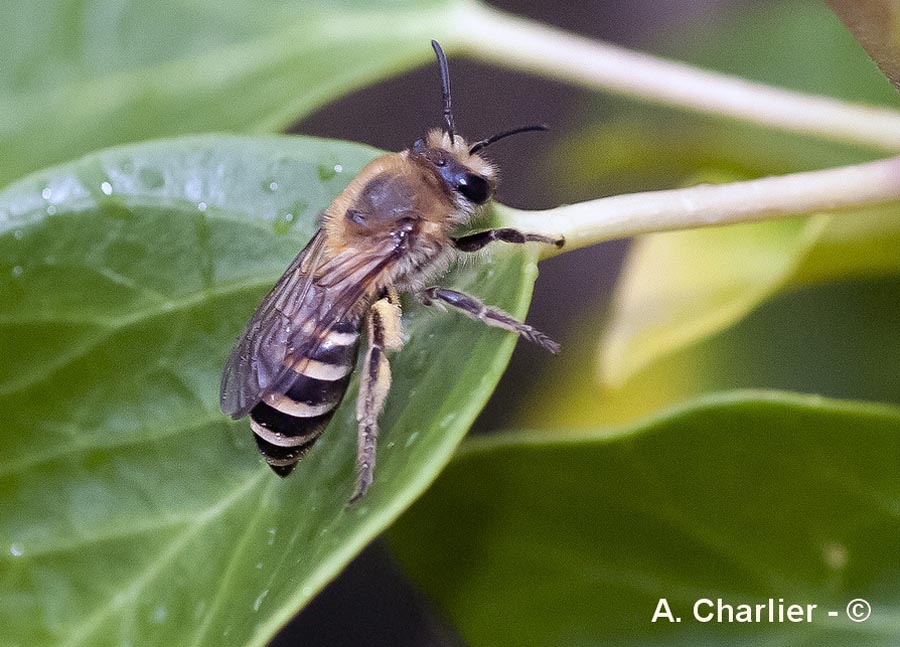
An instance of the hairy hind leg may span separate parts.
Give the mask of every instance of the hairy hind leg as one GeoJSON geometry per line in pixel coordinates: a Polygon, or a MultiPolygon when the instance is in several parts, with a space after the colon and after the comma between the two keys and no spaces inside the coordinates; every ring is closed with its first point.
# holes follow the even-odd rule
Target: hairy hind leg
{"type": "Polygon", "coordinates": [[[385,351],[391,349],[399,349],[402,344],[400,309],[394,293],[372,304],[366,316],[367,328],[367,348],[362,370],[356,413],[358,426],[357,479],[355,492],[350,502],[354,503],[362,498],[373,481],[378,431],[378,418],[382,410],[391,385],[391,370],[385,351]]]}
{"type": "Polygon", "coordinates": [[[549,338],[543,333],[528,325],[520,322],[501,310],[487,306],[481,300],[458,291],[437,287],[431,287],[421,293],[423,302],[427,305],[438,302],[455,307],[471,318],[491,326],[511,331],[555,354],[560,351],[560,345],[549,338]]]}

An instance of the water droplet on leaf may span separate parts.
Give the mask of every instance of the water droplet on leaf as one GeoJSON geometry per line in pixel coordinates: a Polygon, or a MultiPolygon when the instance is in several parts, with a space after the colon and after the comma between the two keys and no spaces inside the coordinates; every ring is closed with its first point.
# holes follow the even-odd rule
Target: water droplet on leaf
{"type": "Polygon", "coordinates": [[[286,234],[289,231],[296,221],[294,214],[290,212],[283,214],[279,214],[274,221],[274,232],[280,235],[286,234]]]}

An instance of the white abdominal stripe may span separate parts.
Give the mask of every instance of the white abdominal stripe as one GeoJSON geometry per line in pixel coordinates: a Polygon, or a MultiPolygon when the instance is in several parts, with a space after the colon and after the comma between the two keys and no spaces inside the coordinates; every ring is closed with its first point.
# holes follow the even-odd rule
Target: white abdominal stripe
{"type": "Polygon", "coordinates": [[[312,359],[302,359],[292,369],[299,374],[309,377],[325,381],[332,381],[337,380],[349,374],[353,369],[353,365],[333,364],[327,363],[312,359]]]}
{"type": "Polygon", "coordinates": [[[285,393],[269,393],[250,411],[250,425],[259,449],[272,469],[281,476],[286,476],[326,429],[347,388],[355,361],[359,337],[359,322],[341,324],[329,333],[317,348],[291,366],[295,376],[293,381],[285,393]]]}

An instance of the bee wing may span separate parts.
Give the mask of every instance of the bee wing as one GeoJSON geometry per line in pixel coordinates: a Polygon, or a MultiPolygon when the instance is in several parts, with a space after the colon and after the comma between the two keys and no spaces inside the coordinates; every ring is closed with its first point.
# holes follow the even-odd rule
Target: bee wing
{"type": "Polygon", "coordinates": [[[392,259],[391,249],[373,251],[366,254],[342,253],[322,264],[321,260],[326,235],[320,230],[297,256],[254,313],[226,362],[220,388],[220,405],[223,412],[235,419],[243,417],[267,394],[286,392],[296,376],[291,367],[308,355],[324,340],[328,333],[368,293],[373,281],[392,259]]]}
{"type": "Polygon", "coordinates": [[[224,414],[240,418],[252,408],[262,392],[281,369],[281,363],[287,355],[291,326],[290,313],[302,310],[308,295],[324,249],[324,234],[320,228],[302,251],[298,254],[257,308],[242,332],[225,365],[220,386],[220,406],[224,414]]]}

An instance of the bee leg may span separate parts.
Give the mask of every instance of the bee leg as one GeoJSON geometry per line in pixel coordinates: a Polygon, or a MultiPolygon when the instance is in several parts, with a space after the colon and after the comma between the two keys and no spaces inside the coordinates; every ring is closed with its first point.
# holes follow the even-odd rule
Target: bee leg
{"type": "Polygon", "coordinates": [[[362,370],[356,413],[358,425],[357,476],[356,490],[350,502],[354,503],[362,498],[373,481],[378,431],[378,419],[391,385],[391,374],[390,367],[385,351],[399,349],[402,344],[402,335],[399,305],[394,300],[394,294],[373,303],[367,314],[367,349],[362,370]]]}
{"type": "Polygon", "coordinates": [[[430,287],[421,293],[422,299],[426,306],[436,302],[440,302],[455,307],[471,318],[491,326],[515,332],[527,340],[537,344],[554,354],[560,352],[560,345],[546,336],[545,334],[526,324],[519,322],[510,315],[498,309],[487,306],[483,302],[476,298],[457,291],[438,287],[430,287]]]}
{"type": "Polygon", "coordinates": [[[499,228],[475,233],[453,239],[455,247],[464,252],[474,252],[483,248],[493,241],[499,241],[520,244],[531,242],[538,242],[553,245],[560,249],[565,243],[564,237],[554,238],[539,234],[524,233],[512,228],[499,228]]]}

